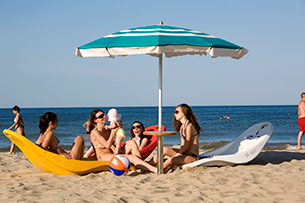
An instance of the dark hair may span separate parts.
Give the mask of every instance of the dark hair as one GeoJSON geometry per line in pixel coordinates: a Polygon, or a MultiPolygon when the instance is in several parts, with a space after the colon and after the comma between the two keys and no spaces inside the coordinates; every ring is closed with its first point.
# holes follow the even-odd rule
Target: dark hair
{"type": "Polygon", "coordinates": [[[96,110],[93,110],[89,118],[88,119],[88,129],[90,134],[91,132],[94,128],[96,123],[94,121],[96,118],[96,114],[99,112],[101,112],[105,113],[103,111],[99,109],[94,109],[96,110]]]}
{"type": "Polygon", "coordinates": [[[40,132],[41,134],[45,132],[47,129],[49,125],[49,122],[55,122],[57,119],[57,115],[55,113],[51,112],[46,112],[45,114],[40,116],[39,122],[39,126],[40,132]]]}
{"type": "Polygon", "coordinates": [[[301,98],[303,98],[305,96],[305,92],[304,92],[301,94],[301,98]]]}
{"type": "MultiPolygon", "coordinates": [[[[140,143],[142,140],[145,136],[143,133],[145,130],[145,128],[143,124],[139,121],[134,121],[132,125],[133,127],[133,124],[138,123],[141,125],[142,131],[140,137],[140,143]]],[[[135,137],[135,133],[134,135],[133,130],[131,126],[130,133],[130,140],[134,138],[135,137]]]]}
{"type": "MultiPolygon", "coordinates": [[[[182,112],[186,118],[194,126],[198,133],[202,130],[200,126],[197,121],[198,120],[197,118],[190,107],[186,104],[180,104],[175,108],[180,107],[182,112]]],[[[173,116],[173,129],[177,131],[179,131],[182,124],[181,122],[175,119],[175,116],[173,116]]]]}
{"type": "Polygon", "coordinates": [[[20,108],[16,105],[11,109],[14,110],[18,112],[20,112],[20,108]]]}

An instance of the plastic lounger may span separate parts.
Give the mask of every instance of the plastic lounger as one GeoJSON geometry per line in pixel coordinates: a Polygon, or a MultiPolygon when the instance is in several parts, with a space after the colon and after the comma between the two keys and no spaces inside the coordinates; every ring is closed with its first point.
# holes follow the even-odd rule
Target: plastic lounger
{"type": "Polygon", "coordinates": [[[272,134],[274,127],[270,122],[264,122],[256,124],[249,128],[243,133],[234,140],[218,148],[203,153],[199,155],[200,160],[187,164],[183,164],[182,168],[200,166],[224,166],[229,165],[244,164],[249,162],[255,158],[261,151],[272,134]]]}

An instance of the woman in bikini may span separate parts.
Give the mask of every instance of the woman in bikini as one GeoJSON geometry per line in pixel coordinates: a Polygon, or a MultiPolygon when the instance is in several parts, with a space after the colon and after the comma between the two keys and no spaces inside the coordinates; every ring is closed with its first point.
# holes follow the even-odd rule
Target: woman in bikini
{"type": "MultiPolygon", "coordinates": [[[[194,114],[191,108],[186,104],[182,104],[177,106],[174,112],[173,119],[173,127],[176,131],[180,131],[181,140],[181,144],[180,149],[165,147],[163,149],[163,154],[170,157],[163,164],[164,169],[169,169],[176,165],[181,165],[193,162],[199,159],[198,154],[199,156],[199,142],[198,138],[199,134],[202,130],[200,126],[197,121],[198,120],[194,114]]],[[[152,165],[157,164],[157,154],[148,162],[152,165]]]]}
{"type": "Polygon", "coordinates": [[[134,121],[130,130],[130,139],[128,140],[132,140],[135,141],[139,149],[140,150],[141,150],[145,147],[146,147],[148,143],[148,139],[143,133],[145,129],[143,124],[139,121],[134,121]]]}
{"type": "Polygon", "coordinates": [[[48,112],[41,116],[40,115],[39,125],[40,131],[40,135],[36,142],[36,144],[40,146],[44,149],[49,151],[60,155],[63,156],[68,159],[73,159],[80,160],[83,158],[84,150],[85,146],[83,137],[81,136],[77,136],[74,140],[73,144],[69,153],[62,149],[60,140],[55,136],[53,130],[57,129],[58,123],[58,119],[56,114],[52,112],[48,112]]]}
{"type": "MultiPolygon", "coordinates": [[[[14,120],[14,124],[8,128],[10,130],[15,127],[15,132],[24,136],[25,136],[24,129],[24,123],[22,118],[20,114],[20,108],[18,106],[14,106],[12,110],[15,115],[16,115],[14,120]]],[[[12,154],[15,146],[13,142],[11,144],[10,151],[6,154],[12,154]]]]}
{"type": "MultiPolygon", "coordinates": [[[[89,121],[89,127],[90,139],[93,146],[95,150],[96,156],[99,161],[110,161],[114,154],[115,147],[114,144],[115,143],[114,136],[117,130],[121,128],[121,123],[118,128],[110,130],[105,129],[106,120],[105,113],[101,110],[97,109],[92,112],[89,121]]],[[[140,156],[139,150],[135,142],[131,141],[122,148],[122,152],[127,154],[132,153],[132,155],[125,155],[130,161],[132,163],[138,168],[144,171],[149,171],[157,174],[157,168],[150,165],[139,158],[140,156]]]]}

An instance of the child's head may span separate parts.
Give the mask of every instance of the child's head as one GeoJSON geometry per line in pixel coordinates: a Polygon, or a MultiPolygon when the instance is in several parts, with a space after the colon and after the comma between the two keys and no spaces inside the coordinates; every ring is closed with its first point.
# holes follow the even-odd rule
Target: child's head
{"type": "Polygon", "coordinates": [[[106,114],[106,119],[109,121],[119,121],[121,118],[121,114],[119,114],[117,110],[113,108],[114,109],[111,109],[109,110],[107,116],[106,114]]]}
{"type": "Polygon", "coordinates": [[[56,123],[57,121],[57,115],[55,113],[51,112],[49,112],[45,113],[46,114],[40,116],[39,125],[40,133],[44,133],[47,129],[49,125],[50,122],[56,123]]]}
{"type": "Polygon", "coordinates": [[[19,113],[20,112],[20,108],[16,105],[11,109],[14,111],[19,113]]]}

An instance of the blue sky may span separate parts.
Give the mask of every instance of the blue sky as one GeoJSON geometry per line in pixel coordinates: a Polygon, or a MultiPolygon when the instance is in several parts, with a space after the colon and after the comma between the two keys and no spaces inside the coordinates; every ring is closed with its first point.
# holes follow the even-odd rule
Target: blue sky
{"type": "Polygon", "coordinates": [[[209,56],[188,56],[164,58],[163,63],[163,106],[175,106],[181,103],[187,103],[192,106],[197,105],[290,105],[299,103],[301,92],[305,91],[304,79],[305,71],[305,0],[258,0],[254,1],[234,0],[220,0],[210,1],[200,0],[188,1],[170,0],[140,1],[58,0],[47,1],[43,0],[0,0],[0,72],[0,108],[11,108],[16,104],[22,108],[35,107],[104,107],[127,106],[158,106],[158,58],[144,55],[111,58],[80,58],[75,55],[75,48],[106,35],[125,29],[156,24],[161,21],[168,25],[193,29],[213,35],[247,48],[250,52],[239,60],[228,58],[219,58],[213,59],[209,56]]]}

